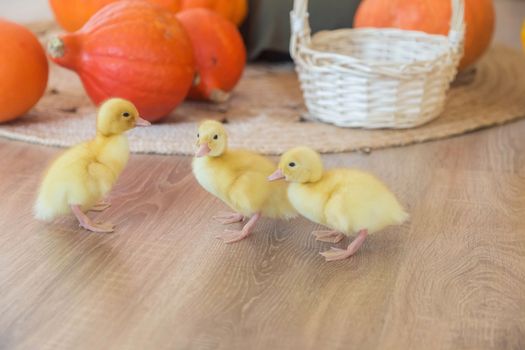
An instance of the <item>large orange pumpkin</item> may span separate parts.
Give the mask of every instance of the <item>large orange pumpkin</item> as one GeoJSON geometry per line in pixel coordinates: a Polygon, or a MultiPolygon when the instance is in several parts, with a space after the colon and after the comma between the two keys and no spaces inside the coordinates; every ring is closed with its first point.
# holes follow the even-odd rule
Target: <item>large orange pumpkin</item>
{"type": "Polygon", "coordinates": [[[43,49],[37,39],[28,29],[15,23],[0,19],[0,64],[0,122],[12,120],[22,115],[34,106],[42,96],[46,88],[48,76],[48,63],[43,49]]]}
{"type": "Polygon", "coordinates": [[[246,61],[246,50],[240,34],[236,26],[213,11],[198,8],[180,12],[177,17],[185,28],[189,35],[193,45],[196,63],[197,77],[195,84],[190,91],[189,97],[194,99],[209,100],[216,102],[222,102],[229,98],[229,93],[235,86],[241,77],[246,61]]]}
{"type": "Polygon", "coordinates": [[[185,10],[195,8],[205,8],[209,9],[218,13],[238,26],[243,22],[247,14],[248,8],[247,0],[182,0],[182,9],[185,10]]]}
{"type": "MultiPolygon", "coordinates": [[[[410,30],[418,30],[433,34],[448,34],[450,28],[451,10],[451,0],[364,0],[360,5],[356,14],[354,22],[354,27],[392,27],[410,30]]],[[[459,68],[463,69],[471,65],[482,56],[489,46],[493,35],[495,23],[495,14],[492,0],[465,0],[465,19],[466,25],[465,52],[459,68]]]]}
{"type": "Polygon", "coordinates": [[[150,121],[155,121],[166,115],[184,100],[191,86],[195,72],[194,57],[190,40],[184,29],[173,13],[164,10],[147,2],[139,1],[119,1],[105,7],[91,18],[82,29],[76,32],[62,35],[51,40],[48,45],[48,52],[52,60],[60,65],[73,70],[80,76],[86,91],[96,105],[111,97],[119,97],[127,99],[134,103],[143,117],[150,121]]]}
{"type": "MultiPolygon", "coordinates": [[[[53,10],[57,22],[67,31],[75,31],[79,29],[99,10],[103,7],[118,0],[49,0],[51,7],[53,10]]],[[[147,0],[166,8],[174,13],[180,11],[181,1],[183,0],[147,0]]]]}

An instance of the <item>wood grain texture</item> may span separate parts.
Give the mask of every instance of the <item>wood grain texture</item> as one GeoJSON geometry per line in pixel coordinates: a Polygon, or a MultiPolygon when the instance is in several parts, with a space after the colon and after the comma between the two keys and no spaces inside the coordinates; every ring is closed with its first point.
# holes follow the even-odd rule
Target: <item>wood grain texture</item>
{"type": "Polygon", "coordinates": [[[286,222],[263,219],[248,239],[228,246],[212,237],[223,227],[209,218],[225,206],[202,190],[191,175],[190,158],[134,155],[112,194],[113,206],[99,217],[117,223],[117,234],[92,234],[78,228],[72,216],[47,224],[32,220],[31,208],[41,170],[60,150],[0,140],[0,348],[5,349],[441,349],[525,349],[525,169],[525,122],[521,122],[444,141],[364,154],[324,156],[327,166],[353,166],[373,171],[392,187],[411,212],[412,220],[403,226],[389,229],[370,238],[357,256],[342,262],[325,263],[319,253],[331,245],[315,241],[309,232],[319,227],[301,218],[286,222]]]}
{"type": "MultiPolygon", "coordinates": [[[[411,222],[372,236],[357,255],[346,261],[327,263],[317,254],[332,245],[315,241],[309,232],[319,227],[301,218],[285,222],[262,219],[251,237],[234,245],[225,245],[212,237],[223,227],[209,218],[225,206],[199,188],[191,174],[189,158],[134,155],[112,194],[113,206],[102,214],[91,214],[118,224],[116,234],[92,234],[80,229],[72,217],[66,217],[49,224],[33,221],[31,211],[41,171],[60,150],[0,140],[0,349],[397,349],[525,349],[525,121],[452,139],[365,154],[325,155],[326,166],[353,166],[373,171],[393,189],[412,214],[411,222]]],[[[524,2],[513,0],[497,0],[498,12],[523,16],[524,2]]],[[[499,30],[514,43],[514,30],[499,30]]]]}

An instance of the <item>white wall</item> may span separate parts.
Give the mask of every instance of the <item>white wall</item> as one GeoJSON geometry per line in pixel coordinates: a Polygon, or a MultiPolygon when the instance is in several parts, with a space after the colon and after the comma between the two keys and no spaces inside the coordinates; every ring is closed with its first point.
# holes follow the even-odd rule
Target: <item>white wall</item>
{"type": "Polygon", "coordinates": [[[49,20],[53,18],[51,10],[50,11],[48,0],[0,0],[0,17],[12,20],[20,23],[44,20],[49,20]]]}

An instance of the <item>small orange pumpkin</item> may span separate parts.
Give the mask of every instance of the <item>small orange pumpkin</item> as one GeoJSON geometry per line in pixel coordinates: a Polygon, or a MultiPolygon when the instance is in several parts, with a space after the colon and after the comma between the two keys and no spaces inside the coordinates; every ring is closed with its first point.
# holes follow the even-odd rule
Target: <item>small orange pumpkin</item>
{"type": "MultiPolygon", "coordinates": [[[[354,20],[354,27],[392,27],[409,30],[418,30],[433,34],[447,35],[450,29],[451,9],[451,0],[364,0],[359,7],[354,20]]],[[[459,68],[463,69],[475,63],[489,47],[493,35],[495,24],[495,14],[492,0],[465,0],[465,13],[466,31],[464,55],[459,68]]]]}
{"type": "Polygon", "coordinates": [[[177,16],[189,35],[193,45],[196,63],[197,77],[189,94],[189,98],[222,102],[229,98],[229,93],[235,86],[241,77],[246,63],[246,50],[240,34],[235,25],[214,12],[204,8],[198,8],[180,12],[177,16]]]}
{"type": "MultiPolygon", "coordinates": [[[[118,0],[49,0],[56,19],[60,26],[66,30],[71,32],[79,29],[99,10],[103,7],[118,0]]],[[[179,11],[181,6],[181,0],[147,0],[150,2],[166,8],[170,11],[175,13],[179,11]]]]}
{"type": "Polygon", "coordinates": [[[48,43],[48,53],[52,60],[58,64],[75,71],[80,77],[87,93],[96,105],[111,97],[120,97],[132,101],[145,119],[155,121],[165,116],[184,100],[191,86],[195,72],[195,64],[191,42],[186,32],[173,13],[144,1],[118,1],[105,7],[90,19],[81,30],[54,38],[48,43]]]}
{"type": "Polygon", "coordinates": [[[26,28],[18,24],[0,19],[0,60],[0,122],[12,120],[24,114],[36,104],[42,96],[47,85],[48,77],[48,63],[43,49],[35,36],[26,28]]]}
{"type": "Polygon", "coordinates": [[[247,0],[182,0],[182,10],[185,10],[195,8],[205,8],[209,9],[218,13],[225,18],[229,20],[238,26],[243,22],[247,14],[248,9],[248,5],[247,0]]]}

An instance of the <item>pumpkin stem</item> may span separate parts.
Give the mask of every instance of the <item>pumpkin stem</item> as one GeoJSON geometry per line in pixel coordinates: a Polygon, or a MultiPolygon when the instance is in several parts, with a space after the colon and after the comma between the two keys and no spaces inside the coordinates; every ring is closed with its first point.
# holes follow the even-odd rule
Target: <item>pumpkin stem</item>
{"type": "Polygon", "coordinates": [[[58,37],[54,37],[49,40],[49,41],[47,45],[47,51],[52,58],[59,58],[63,56],[64,56],[65,51],[65,47],[64,43],[62,39],[58,37]]]}
{"type": "Polygon", "coordinates": [[[231,94],[222,90],[218,89],[213,89],[210,94],[210,95],[209,99],[213,102],[218,103],[222,103],[228,101],[231,96],[231,94]]]}
{"type": "Polygon", "coordinates": [[[194,76],[194,77],[192,85],[194,86],[198,86],[201,82],[201,77],[199,73],[197,71],[194,76]]]}

